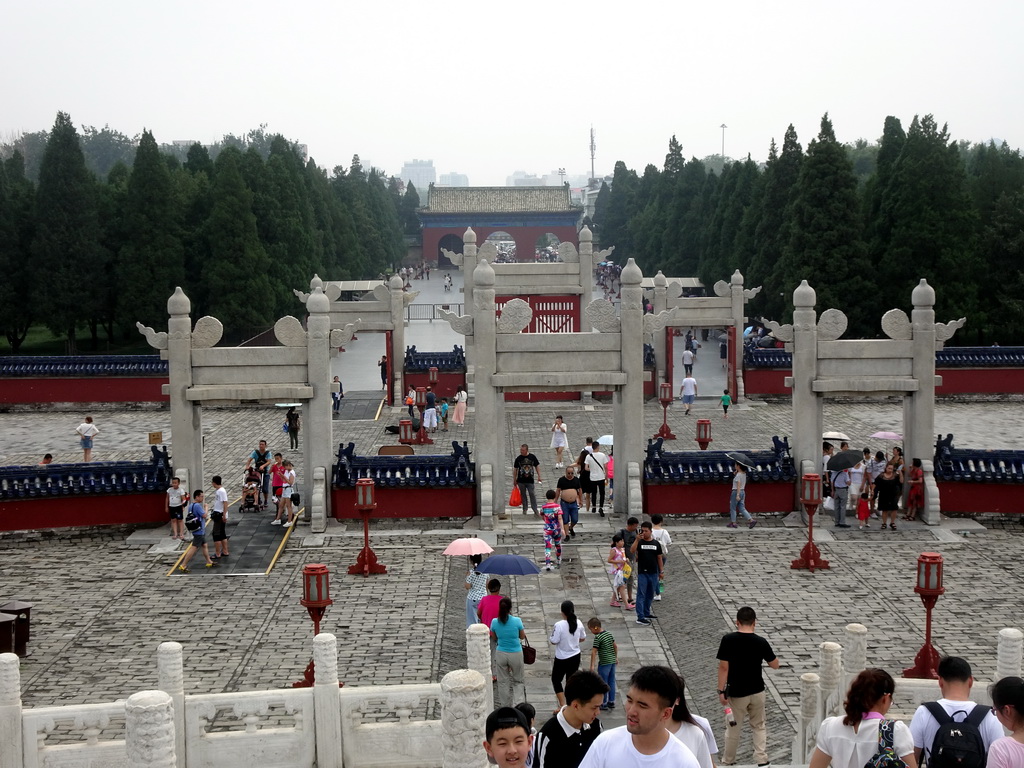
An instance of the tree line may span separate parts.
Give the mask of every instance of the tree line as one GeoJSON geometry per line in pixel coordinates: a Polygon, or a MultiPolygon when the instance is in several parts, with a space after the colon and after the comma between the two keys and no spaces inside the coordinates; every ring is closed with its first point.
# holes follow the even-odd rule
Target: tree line
{"type": "Polygon", "coordinates": [[[752,303],[748,313],[789,322],[793,289],[805,278],[816,289],[819,311],[835,306],[850,318],[848,337],[881,335],[879,319],[891,307],[910,309],[910,294],[920,278],[926,278],[937,292],[937,312],[941,320],[967,316],[967,327],[956,335],[959,343],[1024,343],[1024,158],[1005,143],[956,143],[932,115],[915,116],[906,131],[897,117],[887,117],[878,143],[839,144],[827,113],[815,138],[803,149],[791,124],[779,149],[773,140],[763,167],[749,159],[727,163],[720,173],[709,172],[704,160],[684,160],[681,146],[673,135],[662,169],[648,164],[641,176],[621,162],[616,163],[611,187],[601,187],[594,213],[602,247],[616,246],[616,260],[633,257],[648,276],[661,269],[666,276],[698,276],[707,287],[740,269],[748,286],[764,286],[752,303]]]}
{"type": "Polygon", "coordinates": [[[413,187],[400,194],[398,183],[375,169],[364,170],[356,154],[349,168],[335,167],[330,174],[302,156],[296,144],[260,129],[241,139],[228,135],[210,151],[198,142],[175,153],[159,146],[149,130],[134,141],[108,130],[86,129],[86,142],[63,111],[43,141],[34,133],[3,149],[0,167],[0,328],[15,353],[34,324],[43,324],[74,352],[84,336],[92,348],[136,336],[135,322],[166,328],[166,302],[178,284],[192,300],[192,316],[213,315],[225,325],[225,339],[236,341],[269,327],[280,316],[302,312],[291,289],[305,287],[314,272],[329,280],[368,279],[393,268],[407,254],[403,233],[414,219],[419,200],[413,187]]]}

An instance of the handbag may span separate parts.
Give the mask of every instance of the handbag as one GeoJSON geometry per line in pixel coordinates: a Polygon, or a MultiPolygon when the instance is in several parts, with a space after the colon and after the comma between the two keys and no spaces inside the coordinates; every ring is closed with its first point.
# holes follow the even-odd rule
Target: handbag
{"type": "Polygon", "coordinates": [[[829,496],[824,499],[822,505],[822,509],[830,512],[835,510],[835,500],[833,496],[829,496]]]}
{"type": "Polygon", "coordinates": [[[524,664],[531,665],[535,663],[536,659],[536,649],[530,645],[528,639],[525,639],[522,649],[524,664]]]}
{"type": "Polygon", "coordinates": [[[518,486],[514,486],[510,496],[509,502],[509,506],[514,507],[521,506],[522,502],[520,490],[519,490],[518,486]]]}
{"type": "Polygon", "coordinates": [[[301,497],[299,493],[295,491],[293,491],[291,498],[292,505],[297,508],[301,503],[301,497]]]}

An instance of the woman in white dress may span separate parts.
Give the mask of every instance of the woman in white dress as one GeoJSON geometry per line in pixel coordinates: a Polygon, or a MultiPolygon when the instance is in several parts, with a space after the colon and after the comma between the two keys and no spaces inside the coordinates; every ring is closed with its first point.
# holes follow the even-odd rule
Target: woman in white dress
{"type": "Polygon", "coordinates": [[[453,420],[454,424],[460,426],[464,425],[467,408],[468,394],[461,384],[457,388],[455,399],[455,406],[453,416],[453,420]]]}
{"type": "Polygon", "coordinates": [[[863,768],[878,751],[880,727],[891,735],[893,749],[908,768],[917,768],[913,739],[907,724],[884,717],[891,706],[895,685],[892,677],[882,669],[870,668],[861,671],[851,684],[844,706],[846,715],[827,718],[819,726],[816,748],[811,758],[809,768],[827,768],[830,764],[835,768],[863,768]]]}
{"type": "Polygon", "coordinates": [[[567,445],[567,425],[565,424],[561,415],[557,415],[551,429],[552,435],[550,447],[555,450],[555,456],[556,460],[555,467],[559,469],[563,468],[563,451],[567,445]]]}

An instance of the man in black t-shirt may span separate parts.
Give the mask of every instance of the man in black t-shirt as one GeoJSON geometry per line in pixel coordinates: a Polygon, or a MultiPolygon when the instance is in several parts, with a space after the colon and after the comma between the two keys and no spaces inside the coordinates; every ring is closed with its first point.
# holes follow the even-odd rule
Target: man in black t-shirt
{"type": "Polygon", "coordinates": [[[640,537],[633,542],[631,549],[635,554],[636,560],[637,578],[636,623],[645,626],[650,626],[650,619],[658,618],[651,613],[652,600],[657,589],[658,581],[663,575],[663,553],[660,543],[652,536],[652,523],[644,521],[640,528],[640,537]]]}
{"type": "Polygon", "coordinates": [[[749,607],[742,607],[737,613],[736,623],[737,631],[726,635],[722,638],[717,655],[719,660],[718,675],[718,692],[722,706],[731,706],[738,725],[727,728],[722,765],[731,765],[735,763],[744,718],[749,720],[752,732],[754,756],[758,766],[767,766],[770,762],[767,753],[767,740],[765,722],[765,686],[762,674],[762,661],[767,663],[770,668],[778,669],[780,664],[768,641],[754,632],[756,621],[755,611],[749,607]]]}
{"type": "Polygon", "coordinates": [[[522,444],[520,454],[513,462],[513,484],[518,486],[521,496],[523,514],[527,514],[527,502],[528,496],[530,504],[535,515],[539,515],[534,488],[535,482],[541,482],[539,467],[539,461],[535,455],[529,452],[528,444],[522,444]]]}

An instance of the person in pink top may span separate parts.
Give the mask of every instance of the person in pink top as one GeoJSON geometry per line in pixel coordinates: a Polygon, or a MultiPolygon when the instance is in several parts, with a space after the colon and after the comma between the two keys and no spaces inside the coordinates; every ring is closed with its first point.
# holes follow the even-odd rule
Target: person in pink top
{"type": "Polygon", "coordinates": [[[1011,735],[995,740],[988,749],[987,764],[990,768],[1024,768],[1024,679],[1014,676],[1004,678],[990,686],[990,693],[993,704],[992,711],[1001,725],[1011,731],[1011,735]]]}
{"type": "MultiPolygon", "coordinates": [[[[481,623],[490,628],[491,623],[499,614],[499,607],[502,597],[500,593],[501,583],[499,579],[493,578],[487,582],[487,594],[479,602],[477,606],[477,614],[481,623]]],[[[495,654],[497,639],[493,632],[490,634],[492,683],[496,678],[496,671],[494,665],[495,654]]]]}
{"type": "Polygon", "coordinates": [[[609,485],[609,501],[613,501],[614,497],[614,459],[613,450],[609,448],[608,456],[608,460],[606,463],[606,474],[609,485]]]}

